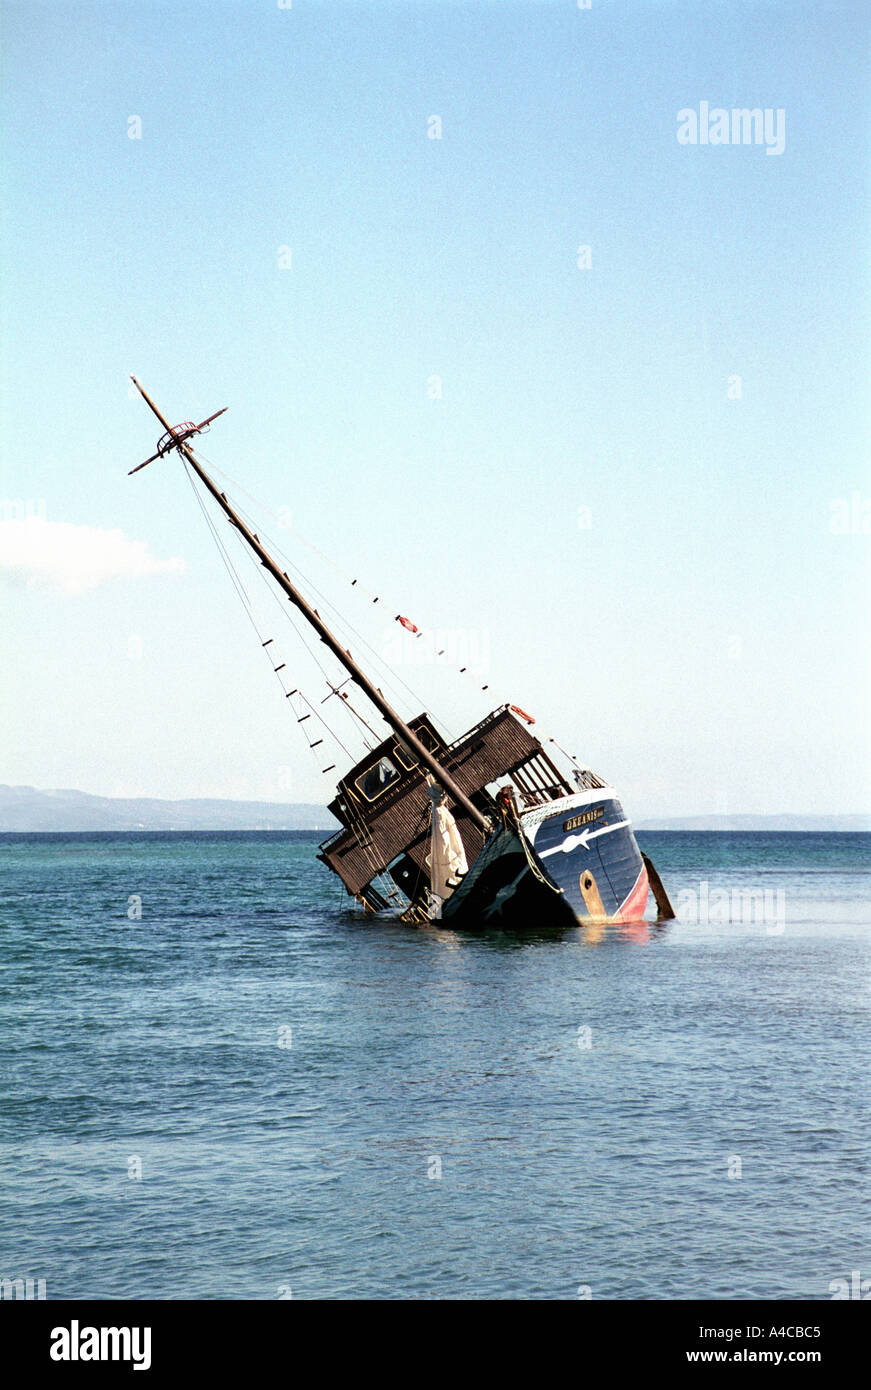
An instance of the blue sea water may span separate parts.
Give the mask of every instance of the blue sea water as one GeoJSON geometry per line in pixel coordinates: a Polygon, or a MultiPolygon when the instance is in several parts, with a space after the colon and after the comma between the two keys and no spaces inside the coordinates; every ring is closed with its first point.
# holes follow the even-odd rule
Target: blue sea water
{"type": "Polygon", "coordinates": [[[0,1276],[45,1279],[46,1298],[405,1298],[830,1299],[832,1280],[871,1275],[868,1163],[870,835],[639,833],[666,882],[681,919],[664,927],[475,936],[357,916],[315,854],[317,835],[257,834],[73,834],[0,837],[0,1208],[0,1276]]]}

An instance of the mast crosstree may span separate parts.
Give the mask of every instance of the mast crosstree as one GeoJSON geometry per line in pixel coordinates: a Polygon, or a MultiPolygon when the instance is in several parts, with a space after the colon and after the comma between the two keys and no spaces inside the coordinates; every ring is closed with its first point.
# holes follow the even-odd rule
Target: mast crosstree
{"type": "Polygon", "coordinates": [[[326,625],[315,610],[273,559],[200,464],[189,442],[228,408],[223,408],[197,425],[189,421],[172,427],[136,378],[131,375],[131,380],[166,432],[159,442],[156,453],[132,470],[131,475],[155,460],[175,450],[189,463],[204,486],[285,594],[298,609],[355,682],[406,746],[483,834],[490,829],[490,823],[410,727],[392,707],[326,625]]]}

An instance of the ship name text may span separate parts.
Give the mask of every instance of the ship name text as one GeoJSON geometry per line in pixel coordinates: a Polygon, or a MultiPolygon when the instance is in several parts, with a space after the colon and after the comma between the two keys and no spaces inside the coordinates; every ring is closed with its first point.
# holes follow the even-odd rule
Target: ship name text
{"type": "Polygon", "coordinates": [[[589,824],[603,818],[605,809],[603,805],[595,808],[587,810],[572,817],[565,822],[563,826],[563,831],[568,832],[577,828],[583,825],[589,824]]]}

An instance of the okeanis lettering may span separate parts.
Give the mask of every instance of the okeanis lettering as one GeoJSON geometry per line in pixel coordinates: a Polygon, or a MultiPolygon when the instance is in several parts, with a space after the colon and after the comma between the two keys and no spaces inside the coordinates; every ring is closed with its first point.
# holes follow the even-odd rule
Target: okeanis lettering
{"type": "Polygon", "coordinates": [[[604,806],[599,806],[593,809],[587,810],[572,817],[563,824],[563,832],[568,832],[577,828],[583,825],[589,824],[604,817],[604,806]]]}

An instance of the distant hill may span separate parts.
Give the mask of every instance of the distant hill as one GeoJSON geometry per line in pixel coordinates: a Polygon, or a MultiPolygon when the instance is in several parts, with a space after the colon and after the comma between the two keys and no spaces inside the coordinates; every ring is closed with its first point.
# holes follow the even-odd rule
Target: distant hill
{"type": "MultiPolygon", "coordinates": [[[[313,830],[329,832],[339,827],[327,808],[317,805],[207,799],[172,800],[100,797],[73,790],[43,791],[31,787],[0,786],[0,832],[36,832],[168,830],[313,830]]],[[[782,814],[778,815],[716,815],[644,819],[636,823],[635,829],[673,831],[871,831],[871,815],[816,815],[782,814]]]]}
{"type": "Polygon", "coordinates": [[[767,815],[749,814],[696,816],[640,820],[635,825],[636,830],[711,831],[746,831],[851,832],[871,832],[871,815],[853,814],[832,815],[790,814],[783,813],[767,815]]]}
{"type": "Polygon", "coordinates": [[[143,830],[296,830],[311,829],[329,832],[339,827],[326,807],[310,804],[283,804],[212,799],[163,800],[146,798],[112,798],[96,796],[73,790],[42,791],[34,788],[0,785],[0,832],[128,831],[143,830]]]}

